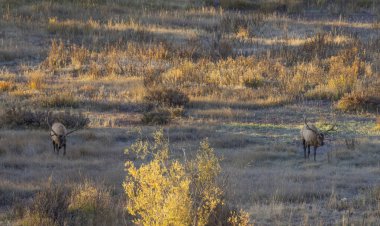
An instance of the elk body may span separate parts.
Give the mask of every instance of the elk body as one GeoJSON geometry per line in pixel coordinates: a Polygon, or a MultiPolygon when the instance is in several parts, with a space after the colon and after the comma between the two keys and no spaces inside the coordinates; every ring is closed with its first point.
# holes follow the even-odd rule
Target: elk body
{"type": "Polygon", "coordinates": [[[56,154],[59,155],[59,150],[63,147],[64,150],[63,155],[67,154],[66,153],[66,137],[70,134],[79,129],[75,129],[71,131],[67,132],[67,130],[65,126],[62,123],[56,122],[51,126],[49,123],[49,121],[47,117],[47,122],[50,128],[50,134],[53,146],[53,151],[58,153],[56,154]]]}
{"type": "Polygon", "coordinates": [[[314,148],[314,161],[316,161],[316,152],[317,148],[324,145],[324,134],[319,131],[314,125],[308,125],[305,118],[304,122],[305,124],[303,128],[301,130],[301,136],[303,144],[304,152],[304,156],[306,160],[306,148],[308,149],[308,153],[307,158],[309,158],[310,154],[310,146],[313,146],[314,148]]]}

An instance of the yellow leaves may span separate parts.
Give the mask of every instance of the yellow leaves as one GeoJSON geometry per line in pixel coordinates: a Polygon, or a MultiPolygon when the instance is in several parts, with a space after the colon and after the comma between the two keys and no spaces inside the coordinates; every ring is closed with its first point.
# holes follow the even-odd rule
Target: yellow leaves
{"type": "Polygon", "coordinates": [[[124,188],[129,199],[127,206],[128,211],[133,215],[137,216],[136,223],[146,225],[188,225],[190,221],[189,214],[191,206],[191,201],[189,191],[190,180],[186,177],[184,169],[180,163],[175,162],[169,166],[163,165],[159,160],[155,159],[150,162],[141,166],[137,169],[133,168],[128,169],[129,174],[125,183],[124,184],[124,188]]]}
{"type": "Polygon", "coordinates": [[[219,159],[215,156],[214,151],[209,145],[208,141],[207,139],[202,141],[200,145],[200,149],[196,157],[196,162],[195,162],[198,175],[197,180],[201,183],[207,183],[207,181],[211,181],[215,180],[217,175],[221,172],[221,168],[219,164],[219,159]]]}
{"type": "Polygon", "coordinates": [[[216,181],[221,169],[218,158],[209,144],[207,140],[202,141],[196,158],[187,164],[184,164],[178,161],[169,159],[169,145],[161,129],[153,134],[154,143],[149,143],[140,139],[127,150],[132,151],[136,151],[137,154],[146,153],[145,156],[151,156],[152,160],[143,163],[136,167],[133,162],[129,161],[125,163],[126,170],[128,174],[123,184],[124,189],[128,198],[128,202],[126,207],[129,213],[135,217],[135,223],[143,225],[197,225],[201,226],[207,224],[211,215],[217,207],[223,205],[222,196],[223,192],[216,181]]]}
{"type": "Polygon", "coordinates": [[[228,223],[229,223],[233,226],[248,226],[252,224],[249,224],[249,217],[248,213],[242,210],[238,211],[240,212],[232,211],[230,215],[231,215],[228,219],[228,223]]]}
{"type": "Polygon", "coordinates": [[[137,155],[141,158],[144,159],[148,153],[149,152],[148,147],[148,143],[147,141],[143,141],[140,139],[139,139],[134,143],[132,144],[130,148],[125,149],[125,151],[124,151],[126,154],[131,153],[133,153],[137,155]]]}
{"type": "Polygon", "coordinates": [[[143,155],[144,159],[148,155],[152,156],[154,160],[141,164],[137,169],[131,161],[125,164],[128,175],[123,185],[128,198],[127,210],[133,215],[136,216],[135,223],[145,225],[190,225],[190,217],[189,213],[192,205],[189,191],[190,187],[190,181],[182,164],[177,161],[168,161],[169,150],[167,141],[164,136],[162,130],[158,130],[153,135],[155,142],[151,144],[140,139],[128,150],[138,152],[135,154],[143,155]]]}

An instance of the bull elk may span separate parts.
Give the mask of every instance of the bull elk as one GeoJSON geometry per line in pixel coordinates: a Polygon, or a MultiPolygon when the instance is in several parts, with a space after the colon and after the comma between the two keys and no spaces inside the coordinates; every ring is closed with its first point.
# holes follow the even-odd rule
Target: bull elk
{"type": "MultiPolygon", "coordinates": [[[[67,154],[66,153],[66,137],[70,134],[80,129],[78,128],[74,129],[68,132],[67,131],[66,127],[61,123],[57,122],[54,122],[53,125],[50,125],[49,120],[49,113],[46,120],[50,130],[50,136],[52,141],[53,147],[53,151],[56,152],[57,150],[57,155],[59,155],[59,150],[63,147],[64,150],[63,155],[67,154]]],[[[78,122],[77,125],[78,127],[78,122]]]]}
{"type": "Polygon", "coordinates": [[[310,146],[314,146],[314,161],[316,161],[316,152],[317,148],[324,145],[325,133],[326,133],[334,129],[336,125],[334,124],[331,128],[327,130],[323,133],[318,130],[315,125],[308,125],[308,124],[305,116],[304,121],[304,126],[301,130],[301,136],[303,144],[304,151],[304,155],[305,159],[310,157],[310,146]],[[308,154],[306,157],[306,147],[308,150],[308,154]]]}

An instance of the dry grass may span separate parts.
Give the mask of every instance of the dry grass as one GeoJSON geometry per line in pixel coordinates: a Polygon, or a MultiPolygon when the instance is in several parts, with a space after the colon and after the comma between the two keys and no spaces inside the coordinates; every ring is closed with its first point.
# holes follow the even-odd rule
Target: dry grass
{"type": "Polygon", "coordinates": [[[63,222],[75,224],[105,224],[124,225],[129,223],[122,209],[124,205],[121,183],[125,176],[123,160],[135,160],[133,156],[123,156],[123,150],[138,136],[147,136],[160,123],[169,139],[172,152],[170,158],[182,160],[192,158],[198,142],[206,136],[222,160],[223,174],[228,175],[226,203],[249,211],[251,221],[260,225],[375,224],[379,221],[378,139],[380,123],[376,113],[379,107],[379,63],[378,0],[350,1],[343,5],[335,1],[286,1],[222,0],[217,8],[211,7],[215,1],[194,0],[146,1],[114,1],[94,0],[82,1],[62,0],[58,1],[0,0],[0,109],[0,157],[0,224],[10,225],[23,221],[28,225],[50,224],[61,221],[47,210],[38,194],[61,194],[46,183],[51,176],[58,187],[63,182],[70,194],[64,198],[69,204],[63,222]],[[316,163],[303,161],[298,132],[304,115],[323,128],[325,122],[338,121],[338,131],[330,134],[325,146],[319,149],[316,163]],[[51,116],[71,128],[79,121],[90,118],[89,128],[73,134],[68,141],[67,157],[57,157],[53,153],[46,125],[46,114],[49,110],[56,113],[51,116]],[[42,208],[29,208],[33,202],[42,208]]]}

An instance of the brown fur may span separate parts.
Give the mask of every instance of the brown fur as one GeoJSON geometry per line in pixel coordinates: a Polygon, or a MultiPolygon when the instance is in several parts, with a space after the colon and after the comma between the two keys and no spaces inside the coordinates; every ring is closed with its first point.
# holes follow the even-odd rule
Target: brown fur
{"type": "Polygon", "coordinates": [[[66,142],[67,130],[63,124],[56,122],[55,124],[54,122],[51,128],[50,135],[52,140],[54,152],[57,150],[57,154],[59,154],[59,150],[63,147],[64,148],[64,152],[63,155],[67,154],[66,153],[66,142]]]}
{"type": "Polygon", "coordinates": [[[301,138],[303,142],[304,152],[304,156],[306,160],[306,148],[308,148],[308,157],[307,155],[308,159],[310,155],[310,146],[313,146],[314,148],[314,161],[316,161],[316,149],[319,147],[324,145],[324,135],[313,125],[308,125],[305,118],[305,124],[300,133],[301,134],[301,138]]]}

